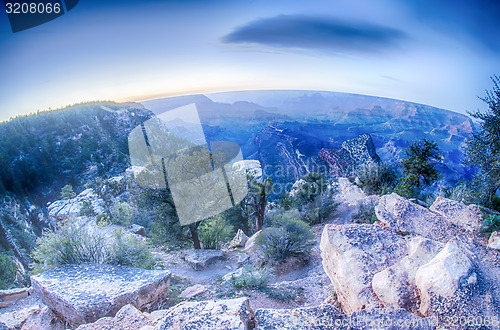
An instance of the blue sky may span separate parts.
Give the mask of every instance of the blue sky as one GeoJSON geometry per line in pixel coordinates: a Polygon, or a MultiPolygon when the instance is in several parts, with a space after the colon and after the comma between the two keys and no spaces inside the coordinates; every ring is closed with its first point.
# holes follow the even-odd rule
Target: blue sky
{"type": "Polygon", "coordinates": [[[387,0],[236,1],[214,0],[154,1],[80,0],[79,4],[70,12],[46,24],[17,33],[12,33],[2,4],[0,8],[0,121],[21,114],[91,100],[138,101],[155,97],[204,92],[256,89],[301,89],[339,91],[389,97],[422,103],[460,112],[486,107],[477,98],[491,87],[490,76],[500,72],[500,2],[492,0],[465,1],[461,0],[409,0],[405,1],[387,0]]]}

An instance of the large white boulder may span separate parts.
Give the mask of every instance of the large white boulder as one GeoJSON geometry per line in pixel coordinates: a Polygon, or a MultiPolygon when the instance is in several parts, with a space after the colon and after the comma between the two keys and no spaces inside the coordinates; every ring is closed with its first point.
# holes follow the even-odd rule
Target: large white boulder
{"type": "Polygon", "coordinates": [[[466,205],[460,202],[442,197],[438,197],[429,209],[445,218],[445,220],[473,233],[478,233],[482,224],[482,218],[480,209],[475,205],[466,205]]]}
{"type": "Polygon", "coordinates": [[[372,279],[375,274],[391,266],[401,259],[406,254],[406,243],[404,238],[383,227],[365,224],[352,224],[348,225],[326,225],[322,234],[320,246],[324,269],[331,281],[340,303],[344,312],[349,313],[367,308],[383,307],[372,288],[372,279]]]}
{"type": "Polygon", "coordinates": [[[424,315],[428,315],[431,307],[431,301],[433,296],[447,298],[452,297],[461,286],[469,286],[477,283],[477,275],[474,271],[473,264],[470,258],[471,253],[465,243],[458,239],[454,239],[449,241],[439,253],[426,264],[420,267],[415,274],[415,282],[420,294],[420,312],[424,315]]]}
{"type": "Polygon", "coordinates": [[[44,303],[73,327],[83,324],[93,322],[104,316],[114,316],[120,308],[127,304],[131,304],[141,310],[150,310],[166,299],[170,281],[170,272],[161,270],[147,270],[130,267],[105,265],[101,264],[78,264],[62,266],[31,277],[31,281],[35,294],[39,295],[44,303]]]}

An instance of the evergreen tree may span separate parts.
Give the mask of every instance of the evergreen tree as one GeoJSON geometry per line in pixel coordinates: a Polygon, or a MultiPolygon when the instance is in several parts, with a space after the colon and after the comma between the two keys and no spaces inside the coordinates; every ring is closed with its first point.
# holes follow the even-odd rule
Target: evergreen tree
{"type": "Polygon", "coordinates": [[[488,110],[484,112],[478,110],[469,114],[479,121],[479,129],[477,133],[473,134],[472,138],[467,141],[467,145],[465,151],[468,158],[467,162],[482,169],[480,175],[485,176],[485,184],[485,188],[489,197],[490,201],[500,187],[500,78],[496,75],[491,78],[493,82],[494,86],[492,90],[486,92],[486,97],[480,99],[488,105],[488,110]]]}
{"type": "Polygon", "coordinates": [[[413,197],[416,195],[423,185],[429,185],[434,181],[439,179],[440,177],[439,171],[431,161],[441,157],[437,143],[424,139],[415,142],[405,150],[406,156],[400,163],[403,167],[404,176],[396,187],[396,192],[405,197],[413,197]]]}

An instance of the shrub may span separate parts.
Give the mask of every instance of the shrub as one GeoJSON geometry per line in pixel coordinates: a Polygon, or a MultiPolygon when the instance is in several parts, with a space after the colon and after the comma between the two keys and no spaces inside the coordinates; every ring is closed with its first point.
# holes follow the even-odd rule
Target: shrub
{"type": "Polygon", "coordinates": [[[90,217],[95,216],[95,214],[93,206],[91,201],[89,200],[84,200],[82,203],[82,207],[80,208],[79,215],[81,216],[85,216],[90,217]]]}
{"type": "Polygon", "coordinates": [[[357,168],[356,173],[360,183],[360,185],[367,194],[374,194],[383,195],[389,193],[393,191],[396,185],[398,176],[395,168],[382,162],[380,163],[373,163],[363,164],[357,168]]]}
{"type": "Polygon", "coordinates": [[[489,216],[483,221],[481,231],[490,233],[494,231],[500,230],[500,215],[497,215],[493,214],[489,216]]]}
{"type": "Polygon", "coordinates": [[[212,217],[201,222],[198,228],[198,232],[201,243],[202,241],[204,249],[220,249],[224,243],[228,242],[232,238],[233,230],[233,226],[229,225],[221,215],[217,215],[212,217]]]}
{"type": "Polygon", "coordinates": [[[267,279],[271,271],[270,269],[266,269],[264,268],[260,269],[256,269],[253,265],[246,265],[242,267],[242,274],[239,276],[231,275],[231,282],[235,288],[242,288],[259,289],[263,288],[267,286],[267,279]]]}
{"type": "Polygon", "coordinates": [[[96,220],[96,224],[100,227],[104,227],[110,224],[111,223],[111,219],[109,215],[106,213],[102,213],[98,215],[97,214],[96,220]]]}
{"type": "Polygon", "coordinates": [[[360,204],[359,209],[359,210],[356,215],[353,216],[353,220],[357,223],[365,223],[372,224],[379,220],[376,216],[375,210],[375,206],[372,201],[371,203],[364,203],[360,204]]]}
{"type": "Polygon", "coordinates": [[[133,211],[129,204],[126,202],[115,202],[111,210],[111,216],[112,222],[118,225],[125,226],[131,225],[132,223],[132,216],[133,218],[132,211],[133,211]]]}
{"type": "Polygon", "coordinates": [[[94,263],[106,263],[131,266],[145,268],[150,268],[152,264],[151,252],[146,243],[130,235],[126,236],[120,232],[115,233],[112,239],[107,238],[94,228],[87,228],[80,222],[69,219],[59,228],[54,231],[45,231],[37,241],[38,245],[34,250],[32,254],[35,262],[33,266],[35,272],[40,272],[55,267],[66,264],[76,264],[89,262],[94,263]]]}
{"type": "Polygon", "coordinates": [[[396,186],[394,190],[395,193],[401,196],[409,199],[412,198],[416,197],[418,193],[416,188],[415,187],[411,182],[411,180],[404,176],[396,186]]]}
{"type": "Polygon", "coordinates": [[[106,261],[107,263],[117,265],[130,266],[147,269],[154,269],[155,261],[151,253],[151,249],[147,243],[143,240],[141,240],[130,235],[126,235],[120,230],[114,231],[114,240],[109,250],[109,254],[106,261]]]}
{"type": "Polygon", "coordinates": [[[60,194],[60,198],[64,200],[69,199],[76,197],[76,193],[73,190],[73,189],[72,185],[68,184],[69,185],[65,185],[61,190],[60,194]]]}
{"type": "Polygon", "coordinates": [[[321,223],[333,212],[337,209],[338,205],[333,199],[333,194],[329,191],[325,191],[316,197],[315,200],[303,206],[302,211],[302,219],[306,222],[312,225],[321,223]]]}
{"type": "Polygon", "coordinates": [[[14,285],[17,268],[12,260],[9,256],[4,254],[0,254],[0,290],[8,289],[12,288],[14,285]]]}
{"type": "Polygon", "coordinates": [[[270,259],[279,262],[283,261],[290,256],[302,256],[310,253],[314,238],[314,234],[306,223],[298,219],[289,217],[289,214],[285,213],[273,219],[272,227],[264,229],[261,234],[257,237],[256,242],[258,244],[263,248],[265,256],[270,259]]]}
{"type": "Polygon", "coordinates": [[[476,204],[491,207],[490,198],[490,189],[487,178],[480,175],[475,175],[472,179],[468,181],[462,180],[456,183],[453,187],[446,191],[446,197],[454,200],[462,202],[466,204],[476,204]]]}

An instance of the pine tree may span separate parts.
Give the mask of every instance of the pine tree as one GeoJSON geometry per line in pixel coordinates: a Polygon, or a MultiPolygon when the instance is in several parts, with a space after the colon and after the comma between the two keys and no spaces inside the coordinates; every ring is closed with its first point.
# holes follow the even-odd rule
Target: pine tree
{"type": "Polygon", "coordinates": [[[478,110],[474,112],[469,113],[472,117],[478,120],[479,129],[477,133],[473,134],[472,138],[467,141],[467,146],[465,151],[468,158],[467,162],[482,169],[480,174],[485,177],[485,187],[490,199],[500,187],[500,78],[496,75],[491,78],[493,82],[493,89],[486,92],[486,97],[480,99],[488,105],[488,110],[484,112],[478,110]]]}

